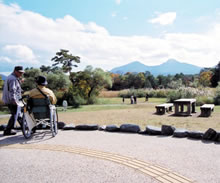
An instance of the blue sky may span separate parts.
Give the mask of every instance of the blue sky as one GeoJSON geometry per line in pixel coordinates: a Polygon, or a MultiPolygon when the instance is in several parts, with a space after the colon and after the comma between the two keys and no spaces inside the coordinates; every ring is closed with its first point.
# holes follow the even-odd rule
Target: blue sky
{"type": "Polygon", "coordinates": [[[60,48],[67,49],[73,54],[81,57],[81,64],[79,64],[79,69],[83,69],[86,65],[90,65],[108,70],[137,60],[147,65],[157,65],[162,63],[171,58],[175,59],[181,62],[189,63],[203,67],[211,67],[217,64],[219,60],[220,46],[220,0],[214,0],[122,0],[39,0],[35,1],[25,0],[0,0],[0,63],[20,64],[33,66],[46,65],[51,65],[51,59],[60,48]]]}

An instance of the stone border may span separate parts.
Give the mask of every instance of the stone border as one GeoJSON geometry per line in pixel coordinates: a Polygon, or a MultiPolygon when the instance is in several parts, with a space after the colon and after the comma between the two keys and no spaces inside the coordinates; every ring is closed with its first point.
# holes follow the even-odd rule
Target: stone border
{"type": "Polygon", "coordinates": [[[0,149],[22,149],[41,150],[54,151],[70,153],[96,158],[114,162],[134,169],[153,178],[158,181],[162,183],[192,183],[195,182],[187,178],[169,170],[160,166],[151,164],[134,158],[117,154],[105,152],[94,150],[77,147],[73,147],[61,145],[41,144],[0,144],[0,149]]]}
{"type": "Polygon", "coordinates": [[[198,131],[192,131],[184,129],[179,129],[174,127],[170,125],[162,125],[161,127],[157,127],[149,125],[147,125],[145,131],[141,131],[140,127],[138,125],[134,124],[123,124],[119,126],[115,125],[100,126],[96,124],[90,125],[83,124],[85,125],[77,125],[69,124],[64,126],[62,129],[65,130],[97,130],[109,132],[135,133],[145,135],[155,135],[170,136],[178,138],[185,138],[201,140],[212,141],[217,143],[220,142],[220,132],[218,132],[211,128],[204,132],[198,131]]]}
{"type": "MultiPolygon", "coordinates": [[[[58,129],[67,130],[71,130],[90,131],[97,130],[101,131],[112,132],[133,133],[135,133],[143,135],[156,135],[171,136],[177,138],[185,138],[201,140],[212,141],[218,143],[220,142],[220,132],[214,130],[214,129],[210,128],[206,131],[205,132],[197,131],[192,131],[184,129],[177,129],[174,127],[170,125],[162,125],[161,127],[157,127],[149,125],[147,125],[145,131],[141,131],[140,127],[138,125],[134,124],[123,124],[119,127],[116,125],[114,125],[100,126],[96,124],[84,124],[78,125],[70,124],[66,124],[63,122],[58,122],[58,129]]],[[[0,125],[0,131],[3,131],[6,127],[6,125],[0,125]]],[[[41,128],[36,128],[39,129],[46,129],[48,128],[39,127],[41,128]]],[[[20,127],[16,127],[17,130],[21,130],[20,127]]]]}

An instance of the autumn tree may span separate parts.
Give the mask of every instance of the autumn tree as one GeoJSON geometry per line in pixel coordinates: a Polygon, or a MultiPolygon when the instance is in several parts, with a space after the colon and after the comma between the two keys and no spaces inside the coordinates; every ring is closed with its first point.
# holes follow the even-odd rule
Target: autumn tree
{"type": "Polygon", "coordinates": [[[124,89],[123,76],[119,74],[117,74],[111,73],[110,75],[112,79],[113,84],[112,82],[112,88],[110,89],[115,90],[120,90],[124,89]]]}
{"type": "Polygon", "coordinates": [[[199,76],[199,82],[202,86],[207,87],[211,85],[211,81],[210,81],[212,77],[212,73],[213,75],[212,71],[203,71],[205,72],[201,72],[199,76]]]}

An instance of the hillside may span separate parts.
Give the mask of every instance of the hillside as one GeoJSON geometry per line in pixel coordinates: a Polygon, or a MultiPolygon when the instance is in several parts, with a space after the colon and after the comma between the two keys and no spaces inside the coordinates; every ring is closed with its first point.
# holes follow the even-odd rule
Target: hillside
{"type": "Polygon", "coordinates": [[[145,65],[138,61],[135,61],[125,65],[118,67],[112,69],[111,72],[113,73],[124,74],[128,72],[143,72],[148,71],[155,76],[160,75],[158,74],[165,75],[169,75],[167,74],[174,75],[178,73],[189,74],[198,74],[202,68],[191,64],[183,63],[173,59],[170,59],[165,62],[159,65],[153,66],[149,66],[145,65]]]}
{"type": "Polygon", "coordinates": [[[7,76],[0,74],[0,75],[2,79],[2,80],[6,80],[7,76]]]}

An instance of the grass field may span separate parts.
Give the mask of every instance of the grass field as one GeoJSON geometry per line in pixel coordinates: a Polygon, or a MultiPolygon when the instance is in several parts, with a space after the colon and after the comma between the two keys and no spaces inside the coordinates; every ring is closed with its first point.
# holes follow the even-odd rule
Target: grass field
{"type": "MultiPolygon", "coordinates": [[[[103,125],[114,124],[119,125],[127,123],[137,124],[144,130],[147,125],[152,125],[160,127],[163,124],[172,125],[178,128],[184,128],[190,130],[198,130],[205,131],[209,128],[213,128],[216,130],[220,131],[220,106],[215,106],[215,110],[210,117],[206,118],[198,117],[200,113],[199,107],[196,108],[197,113],[193,114],[192,116],[186,117],[182,117],[172,116],[173,113],[162,115],[155,115],[155,105],[160,104],[166,102],[166,98],[150,98],[148,102],[144,102],[145,98],[138,98],[138,103],[131,105],[129,99],[125,99],[125,103],[122,103],[122,98],[99,98],[99,101],[97,105],[89,105],[83,106],[77,109],[70,108],[65,112],[61,110],[63,109],[58,107],[59,121],[62,121],[68,124],[94,124],[103,125]]],[[[6,124],[9,118],[0,118],[0,124],[6,124]]]]}

